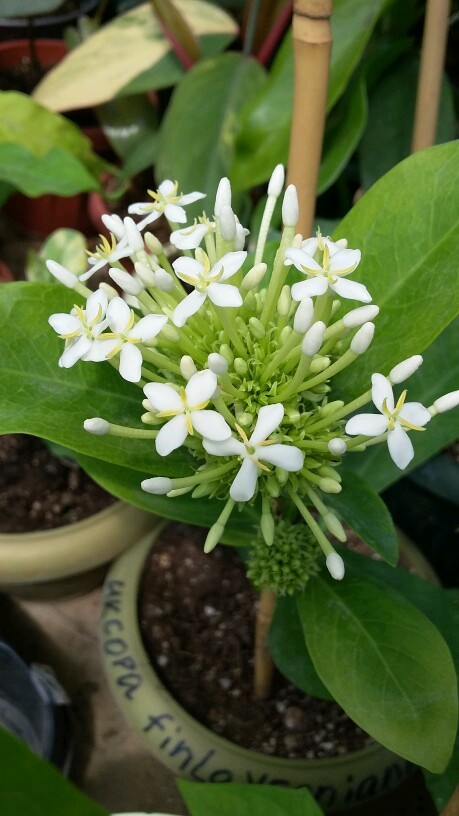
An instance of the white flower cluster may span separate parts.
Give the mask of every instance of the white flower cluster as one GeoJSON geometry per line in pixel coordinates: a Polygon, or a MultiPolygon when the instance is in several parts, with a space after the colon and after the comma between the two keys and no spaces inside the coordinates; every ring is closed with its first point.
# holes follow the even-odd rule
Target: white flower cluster
{"type": "Polygon", "coordinates": [[[386,375],[374,373],[371,388],[347,405],[332,398],[331,380],[364,353],[372,341],[378,309],[365,286],[348,278],[361,262],[360,250],[348,248],[346,239],[334,241],[319,234],[305,240],[294,232],[299,211],[295,187],[286,188],[282,209],[284,225],[276,257],[269,274],[263,256],[274,205],[283,188],[284,168],[276,167],[269,185],[266,205],[253,257],[243,249],[248,231],[242,227],[232,209],[230,182],[223,178],[218,189],[212,218],[203,217],[186,227],[186,206],[204,197],[199,191],[182,196],[177,183],[166,179],[155,192],[149,191],[151,202],[132,204],[129,213],[144,217],[138,224],[130,217],[106,216],[103,223],[111,233],[89,257],[88,270],[79,277],[51,260],[48,268],[62,283],[87,299],[84,306],[75,306],[70,314],[53,314],[48,322],[66,344],[58,364],[68,368],[78,361],[111,363],[125,380],[143,387],[143,429],[122,427],[101,418],[87,419],[84,427],[91,433],[154,439],[157,454],[164,458],[184,444],[190,452],[190,475],[181,478],[153,477],[141,482],[145,492],[174,496],[189,492],[195,499],[214,495],[225,500],[224,509],[207,537],[206,551],[215,546],[236,503],[250,502],[261,493],[261,528],[267,544],[272,544],[272,506],[285,496],[295,504],[323,550],[329,570],[335,578],[343,578],[343,564],[330,541],[330,535],[343,542],[346,536],[338,519],[325,505],[321,496],[341,491],[338,466],[345,451],[360,450],[375,442],[387,440],[390,455],[399,468],[406,468],[414,454],[409,432],[423,429],[432,416],[459,403],[459,391],[439,399],[429,408],[407,401],[405,390],[396,402],[391,387],[406,380],[422,362],[421,356],[410,357],[386,375]],[[170,263],[158,239],[145,229],[163,214],[171,224],[171,243],[183,254],[170,263]],[[104,283],[93,293],[84,282],[105,266],[118,290],[104,283]],[[354,414],[371,399],[380,413],[354,414]],[[341,301],[351,300],[365,304],[342,313],[341,301]],[[128,257],[133,265],[132,273],[121,262],[128,257]]]}

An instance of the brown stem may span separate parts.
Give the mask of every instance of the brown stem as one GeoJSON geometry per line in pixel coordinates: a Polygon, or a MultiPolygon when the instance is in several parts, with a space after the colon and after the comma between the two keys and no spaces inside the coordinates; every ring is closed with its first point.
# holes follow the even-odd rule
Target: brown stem
{"type": "Polygon", "coordinates": [[[459,785],[455,790],[452,796],[446,805],[441,811],[440,816],[457,816],[459,812],[459,785]]]}
{"type": "Polygon", "coordinates": [[[255,628],[254,678],[254,695],[256,699],[266,699],[270,692],[273,669],[273,663],[271,655],[268,648],[268,635],[269,629],[274,612],[276,597],[275,592],[267,587],[265,587],[261,590],[255,628]]]}
{"type": "Polygon", "coordinates": [[[435,144],[438,114],[446,46],[450,0],[428,0],[424,25],[423,39],[414,124],[412,146],[412,153],[435,144]]]}
{"type": "Polygon", "coordinates": [[[295,67],[294,100],[289,159],[288,182],[294,184],[298,192],[300,217],[297,231],[308,237],[312,230],[325,122],[328,81],[332,36],[330,21],[332,10],[332,0],[295,0],[293,19],[293,43],[295,67]]]}

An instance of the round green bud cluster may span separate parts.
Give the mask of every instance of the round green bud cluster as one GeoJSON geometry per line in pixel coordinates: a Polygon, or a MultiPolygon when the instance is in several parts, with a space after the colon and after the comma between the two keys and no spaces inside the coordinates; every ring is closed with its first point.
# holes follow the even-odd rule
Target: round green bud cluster
{"type": "Polygon", "coordinates": [[[286,595],[294,595],[303,591],[310,578],[318,574],[323,564],[323,555],[320,546],[312,533],[305,524],[294,524],[286,520],[280,520],[275,524],[273,545],[267,547],[263,535],[260,531],[250,551],[247,575],[257,589],[268,586],[279,596],[286,595]]]}

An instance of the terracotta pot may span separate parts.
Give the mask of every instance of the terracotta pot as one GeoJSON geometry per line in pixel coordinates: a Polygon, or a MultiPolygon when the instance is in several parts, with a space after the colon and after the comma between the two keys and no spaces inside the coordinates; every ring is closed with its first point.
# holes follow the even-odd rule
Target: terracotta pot
{"type": "Polygon", "coordinates": [[[16,596],[40,600],[81,594],[100,584],[105,574],[108,563],[133,545],[158,523],[156,517],[123,502],[117,502],[109,507],[81,521],[55,529],[29,533],[0,533],[0,589],[16,596]]]}
{"type": "MultiPolygon", "coordinates": [[[[40,15],[33,18],[33,29],[37,36],[42,37],[56,37],[61,36],[66,26],[74,25],[83,14],[89,15],[97,6],[98,0],[80,0],[79,8],[67,11],[60,11],[58,10],[51,14],[45,15],[40,15]]],[[[22,17],[15,18],[0,18],[0,35],[2,39],[16,39],[28,36],[30,26],[29,19],[22,17]]]]}
{"type": "Polygon", "coordinates": [[[164,686],[152,667],[142,642],[138,621],[137,599],[140,576],[152,545],[160,531],[159,527],[112,566],[104,586],[100,632],[104,666],[114,697],[129,722],[137,731],[156,758],[179,776],[205,782],[237,782],[285,785],[292,787],[307,786],[327,813],[354,806],[391,790],[412,773],[413,765],[377,744],[351,754],[331,759],[305,760],[292,760],[270,756],[243,748],[216,734],[198,722],[178,704],[164,686]]]}
{"type": "Polygon", "coordinates": [[[0,283],[5,282],[11,282],[15,279],[8,265],[4,262],[0,260],[0,283]]]}

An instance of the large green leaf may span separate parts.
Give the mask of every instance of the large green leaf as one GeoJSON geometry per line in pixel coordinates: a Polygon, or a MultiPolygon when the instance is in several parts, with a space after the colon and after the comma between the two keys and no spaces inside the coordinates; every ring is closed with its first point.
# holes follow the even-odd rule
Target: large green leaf
{"type": "Polygon", "coordinates": [[[108,166],[93,152],[89,141],[74,124],[67,119],[44,108],[27,95],[15,92],[0,92],[0,179],[12,185],[25,194],[33,197],[48,193],[71,195],[88,190],[99,189],[99,173],[108,166]]]}
{"type": "MultiPolygon", "coordinates": [[[[418,370],[406,383],[409,401],[419,401],[428,406],[439,396],[457,388],[459,383],[459,361],[457,353],[459,346],[459,320],[455,319],[423,353],[423,364],[418,370]]],[[[359,473],[374,490],[381,491],[400,478],[401,473],[395,466],[389,455],[386,444],[369,447],[365,452],[347,456],[345,465],[359,473]]],[[[430,422],[425,433],[411,433],[416,456],[403,473],[406,474],[456,439],[458,435],[458,420],[457,411],[451,411],[437,416],[430,422]]]]}
{"type": "Polygon", "coordinates": [[[251,784],[224,783],[214,784],[204,784],[182,780],[178,780],[177,785],[191,815],[192,816],[227,816],[323,816],[323,812],[309,791],[305,788],[295,790],[281,787],[251,784]]]}
{"type": "Polygon", "coordinates": [[[398,545],[397,536],[391,516],[386,506],[376,493],[369,488],[366,482],[355,473],[341,468],[340,473],[342,477],[342,492],[338,494],[328,494],[326,504],[337,511],[344,521],[355,531],[359,538],[367,544],[386,561],[394,566],[398,560],[398,545]]]}
{"type": "MultiPolygon", "coordinates": [[[[245,106],[240,115],[235,159],[231,172],[231,178],[236,188],[242,189],[267,181],[276,163],[287,162],[293,102],[293,86],[294,64],[290,33],[279,50],[265,86],[245,106]]],[[[332,18],[333,43],[331,58],[327,110],[330,111],[344,92],[354,71],[360,60],[376,23],[389,1],[385,0],[335,0],[332,18]]]]}
{"type": "MultiPolygon", "coordinates": [[[[112,99],[120,93],[128,94],[173,85],[184,72],[175,56],[171,54],[171,48],[149,3],[145,3],[115,18],[70,52],[63,61],[48,73],[34,91],[35,98],[51,109],[63,111],[79,108],[96,106],[112,99]],[[156,70],[152,82],[145,87],[132,86],[132,81],[152,68],[156,70]]],[[[218,38],[215,44],[219,49],[236,35],[237,25],[226,12],[200,0],[175,0],[176,4],[196,36],[218,38]]]]}
{"type": "Polygon", "coordinates": [[[318,576],[311,580],[305,593],[297,602],[307,646],[319,676],[337,701],[354,721],[389,749],[435,773],[442,773],[451,758],[457,727],[457,680],[451,653],[437,628],[415,607],[401,596],[389,593],[375,581],[364,580],[349,568],[345,581],[337,582],[327,576],[318,576]]]}
{"type": "MultiPolygon", "coordinates": [[[[158,180],[166,178],[179,178],[183,191],[199,190],[208,194],[209,207],[213,207],[213,200],[220,178],[228,173],[233,158],[236,115],[248,97],[256,91],[264,79],[263,69],[255,61],[237,53],[228,53],[198,63],[186,76],[176,89],[162,124],[156,170],[158,180]],[[184,133],[187,141],[186,150],[184,146],[184,133]]],[[[187,210],[192,218],[194,213],[192,207],[187,210]]],[[[202,204],[193,209],[202,212],[202,204]]]]}
{"type": "Polygon", "coordinates": [[[156,157],[159,115],[157,110],[144,93],[128,97],[117,99],[97,107],[95,112],[98,120],[102,127],[105,135],[123,164],[120,176],[128,178],[138,174],[147,167],[152,167],[156,157]]]}
{"type": "MultiPolygon", "coordinates": [[[[417,86],[419,77],[419,60],[413,57],[408,57],[398,62],[378,83],[369,99],[369,118],[359,151],[362,186],[367,189],[379,178],[399,162],[410,154],[417,86]]],[[[455,120],[453,99],[451,89],[445,77],[443,83],[437,129],[437,143],[445,142],[454,139],[455,131],[455,120]]]]}
{"type": "MultiPolygon", "coordinates": [[[[365,283],[380,311],[376,321],[376,333],[372,345],[359,360],[334,379],[334,384],[344,400],[354,397],[370,388],[370,377],[373,372],[388,373],[392,366],[411,355],[422,353],[458,313],[458,269],[454,260],[459,250],[459,190],[455,176],[459,154],[459,143],[447,143],[415,154],[395,167],[369,190],[343,220],[334,234],[334,238],[347,237],[350,247],[361,247],[363,259],[352,277],[365,283]]],[[[347,311],[353,302],[342,303],[342,311],[347,311]]]]}
{"type": "Polygon", "coordinates": [[[52,766],[38,757],[24,744],[4,729],[0,727],[0,749],[2,776],[2,782],[0,788],[0,812],[5,816],[65,816],[107,816],[107,811],[99,805],[91,801],[52,766]]]}

